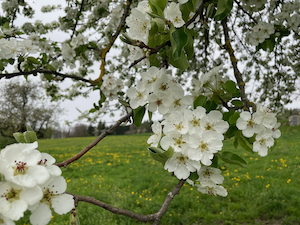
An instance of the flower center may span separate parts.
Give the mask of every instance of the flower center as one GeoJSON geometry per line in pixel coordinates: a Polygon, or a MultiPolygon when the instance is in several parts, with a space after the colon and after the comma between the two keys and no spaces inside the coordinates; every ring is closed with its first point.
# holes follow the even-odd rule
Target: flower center
{"type": "Polygon", "coordinates": [[[205,125],[205,130],[213,130],[213,126],[209,123],[207,123],[206,127],[205,125]]]}
{"type": "Polygon", "coordinates": [[[247,121],[247,126],[253,127],[254,125],[254,121],[251,119],[247,121]]]}
{"type": "Polygon", "coordinates": [[[49,205],[51,208],[51,199],[56,196],[58,195],[56,190],[56,193],[53,193],[55,192],[49,190],[49,188],[45,189],[47,188],[44,188],[43,195],[43,197],[41,201],[39,202],[45,203],[49,205]]]}
{"type": "Polygon", "coordinates": [[[156,103],[158,107],[159,106],[162,104],[162,99],[157,99],[156,103]]]}
{"type": "Polygon", "coordinates": [[[188,158],[183,155],[181,155],[176,158],[181,162],[186,162],[184,161],[188,158]]]}
{"type": "Polygon", "coordinates": [[[181,106],[180,100],[182,99],[175,99],[174,104],[175,108],[177,106],[181,106]]]}
{"type": "Polygon", "coordinates": [[[176,130],[180,130],[178,131],[182,130],[183,126],[181,121],[179,124],[176,124],[174,125],[176,130]]]}
{"type": "Polygon", "coordinates": [[[259,140],[259,142],[261,145],[265,145],[266,140],[263,138],[259,140]]]}
{"type": "Polygon", "coordinates": [[[19,199],[19,195],[21,191],[22,190],[17,190],[12,187],[9,191],[8,189],[6,193],[4,196],[7,201],[11,203],[12,202],[15,200],[18,200],[19,199]]]}
{"type": "Polygon", "coordinates": [[[200,148],[202,152],[207,151],[208,151],[208,144],[204,142],[201,142],[199,146],[199,148],[200,148]]]}
{"type": "Polygon", "coordinates": [[[206,171],[205,171],[203,176],[206,178],[210,178],[211,174],[209,170],[207,168],[206,171]]]}
{"type": "Polygon", "coordinates": [[[162,83],[159,89],[163,91],[169,90],[167,89],[169,88],[167,83],[165,84],[166,83],[162,83]]]}
{"type": "Polygon", "coordinates": [[[14,172],[14,176],[21,174],[26,174],[26,172],[28,168],[28,165],[27,167],[26,163],[19,161],[20,162],[15,161],[15,166],[13,168],[14,172]]]}
{"type": "Polygon", "coordinates": [[[199,120],[194,117],[192,121],[191,120],[191,124],[194,126],[192,127],[200,126],[200,120],[199,120]]]}
{"type": "Polygon", "coordinates": [[[41,159],[38,163],[38,165],[41,165],[46,166],[47,164],[47,159],[44,159],[44,161],[42,160],[41,159]]]}

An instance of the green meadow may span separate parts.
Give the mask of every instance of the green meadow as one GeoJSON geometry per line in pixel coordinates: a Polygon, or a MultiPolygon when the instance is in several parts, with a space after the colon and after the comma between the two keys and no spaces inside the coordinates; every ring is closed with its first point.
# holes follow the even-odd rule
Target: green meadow
{"type": "MultiPolygon", "coordinates": [[[[248,169],[220,162],[225,180],[223,185],[228,191],[228,197],[210,196],[199,193],[196,188],[186,184],[182,188],[179,195],[175,196],[168,209],[161,221],[162,225],[239,224],[300,224],[300,127],[281,127],[282,136],[278,141],[276,147],[264,158],[246,151],[239,147],[235,149],[232,144],[233,140],[226,140],[224,146],[225,151],[231,151],[243,157],[248,162],[248,169]]],[[[177,184],[178,180],[163,169],[162,164],[153,160],[148,154],[146,141],[150,134],[122,136],[108,136],[81,158],[62,170],[68,184],[67,192],[85,196],[92,196],[99,200],[117,207],[130,210],[137,213],[146,214],[154,213],[158,211],[168,193],[177,184]]],[[[121,215],[116,215],[99,207],[83,202],[79,202],[78,212],[81,225],[126,225],[145,224],[121,215]]],[[[72,156],[93,141],[95,137],[47,140],[39,140],[39,149],[52,155],[60,162],[72,156]]],[[[53,213],[53,218],[49,224],[54,225],[69,224],[69,215],[60,216],[53,213]]],[[[30,224],[25,219],[15,224],[30,224]]]]}

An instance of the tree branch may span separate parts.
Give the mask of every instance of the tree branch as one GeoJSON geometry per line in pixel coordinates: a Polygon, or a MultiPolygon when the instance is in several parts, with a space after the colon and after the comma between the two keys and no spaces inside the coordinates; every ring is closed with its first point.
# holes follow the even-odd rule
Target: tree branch
{"type": "Polygon", "coordinates": [[[94,141],[81,151],[74,156],[62,162],[55,164],[60,167],[65,167],[69,164],[79,159],[80,158],[92,148],[98,144],[103,138],[110,134],[122,123],[127,121],[132,115],[132,113],[128,113],[127,115],[123,117],[119,120],[111,127],[100,134],[94,141]]]}
{"type": "Polygon", "coordinates": [[[179,194],[181,188],[185,182],[185,180],[180,180],[176,186],[175,186],[171,192],[169,192],[162,206],[159,211],[154,215],[156,215],[155,218],[153,225],[158,225],[162,217],[166,211],[171,202],[175,196],[179,194]]]}
{"type": "Polygon", "coordinates": [[[81,202],[79,201],[90,203],[103,208],[115,214],[118,214],[126,216],[137,220],[141,222],[145,222],[154,221],[155,217],[155,214],[151,214],[147,215],[139,214],[133,212],[125,209],[122,209],[115,207],[89,196],[82,196],[69,193],[67,193],[73,195],[75,202],[81,202]]]}
{"type": "Polygon", "coordinates": [[[242,75],[237,66],[237,60],[235,56],[234,51],[231,45],[229,34],[229,30],[227,24],[227,17],[226,17],[221,21],[222,27],[223,25],[223,30],[225,38],[225,42],[224,49],[226,50],[230,57],[230,60],[234,70],[234,74],[238,85],[241,92],[241,99],[243,102],[246,109],[249,110],[249,102],[246,96],[245,89],[245,83],[243,80],[242,75]]]}
{"type": "Polygon", "coordinates": [[[78,25],[79,18],[82,13],[83,8],[84,4],[84,1],[86,0],[82,0],[80,7],[80,9],[78,13],[77,14],[76,21],[73,28],[71,37],[69,38],[72,39],[75,33],[77,25],[78,25]]]}
{"type": "Polygon", "coordinates": [[[52,74],[58,76],[65,78],[70,78],[76,80],[84,81],[84,82],[92,84],[93,83],[89,80],[81,77],[75,76],[77,75],[72,75],[60,73],[56,71],[47,70],[39,69],[35,69],[37,70],[28,71],[24,72],[26,71],[12,73],[2,74],[0,74],[0,79],[4,78],[9,79],[17,76],[28,75],[36,75],[38,73],[52,74]]]}
{"type": "Polygon", "coordinates": [[[249,16],[249,18],[250,18],[257,24],[258,23],[256,19],[254,19],[250,13],[243,8],[240,4],[241,3],[236,0],[234,0],[236,4],[237,4],[239,9],[243,11],[243,12],[249,16]]]}
{"type": "Polygon", "coordinates": [[[99,77],[95,80],[92,82],[97,84],[101,82],[102,78],[105,73],[106,56],[109,51],[120,33],[125,24],[125,21],[129,13],[130,6],[132,2],[132,0],[127,0],[126,2],[126,6],[120,22],[117,28],[115,33],[110,40],[109,44],[103,49],[101,51],[101,63],[100,70],[101,72],[99,77]]]}
{"type": "Polygon", "coordinates": [[[158,212],[153,214],[144,215],[142,214],[138,214],[128,210],[115,207],[89,196],[82,196],[70,193],[67,194],[71,194],[74,197],[75,203],[81,202],[85,202],[90,203],[103,208],[115,214],[123,215],[137,220],[141,222],[147,222],[154,221],[153,225],[158,225],[162,217],[163,216],[174,197],[178,194],[185,181],[186,180],[180,180],[176,186],[175,186],[171,192],[169,192],[162,206],[158,212]]]}

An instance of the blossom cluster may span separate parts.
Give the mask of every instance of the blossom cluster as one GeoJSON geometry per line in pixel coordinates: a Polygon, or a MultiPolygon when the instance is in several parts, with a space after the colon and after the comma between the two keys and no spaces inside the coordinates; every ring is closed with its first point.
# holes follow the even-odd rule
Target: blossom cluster
{"type": "Polygon", "coordinates": [[[255,27],[254,25],[252,32],[247,34],[247,42],[252,45],[255,46],[259,45],[258,44],[263,42],[270,37],[271,34],[274,34],[275,30],[274,28],[274,24],[263,22],[260,21],[255,27]]]}
{"type": "Polygon", "coordinates": [[[55,165],[55,159],[50,155],[46,153],[42,153],[37,149],[38,145],[36,141],[33,143],[19,143],[10,145],[1,150],[0,155],[0,175],[2,176],[2,180],[0,180],[0,224],[12,225],[16,221],[23,217],[25,211],[28,210],[31,212],[30,221],[32,225],[43,225],[48,224],[52,216],[51,207],[57,213],[61,215],[70,211],[74,206],[74,201],[73,196],[64,193],[66,190],[67,185],[65,180],[61,175],[61,169],[55,165]]]}
{"type": "Polygon", "coordinates": [[[38,52],[39,48],[35,45],[34,45],[32,41],[27,39],[27,40],[20,41],[15,39],[8,40],[8,39],[3,38],[1,39],[0,40],[0,59],[7,59],[14,58],[20,55],[30,54],[34,54],[38,52]]]}
{"type": "Polygon", "coordinates": [[[118,94],[117,96],[118,91],[122,90],[124,86],[123,82],[121,79],[117,79],[116,77],[111,74],[107,74],[103,76],[102,80],[103,82],[101,86],[101,90],[106,97],[110,100],[114,100],[118,98],[118,94]]]}
{"type": "Polygon", "coordinates": [[[280,137],[282,132],[277,128],[281,125],[277,121],[276,115],[269,110],[268,108],[258,104],[256,112],[251,115],[251,113],[247,111],[243,111],[240,116],[237,120],[236,125],[238,129],[242,131],[242,133],[245,137],[249,138],[256,134],[255,138],[255,142],[253,144],[253,151],[258,153],[261,156],[266,156],[268,153],[268,149],[274,145],[274,138],[276,139],[280,137]]]}
{"type": "MultiPolygon", "coordinates": [[[[126,21],[126,25],[129,27],[127,31],[128,35],[131,39],[138,40],[142,42],[147,45],[149,37],[149,33],[151,26],[152,17],[149,16],[148,13],[152,13],[151,7],[149,6],[148,1],[141,1],[136,8],[131,10],[131,14],[127,17],[126,21]]],[[[164,25],[164,31],[167,32],[170,27],[167,23],[171,23],[176,28],[182,27],[185,23],[182,17],[182,13],[180,10],[180,5],[186,3],[186,1],[179,1],[179,3],[172,2],[164,9],[163,14],[165,20],[163,21],[164,25]]],[[[142,55],[147,55],[147,51],[136,47],[129,46],[129,48],[131,55],[130,57],[132,61],[139,59],[142,55]]],[[[149,65],[146,59],[143,65],[149,65]]],[[[193,16],[193,12],[190,16],[191,17],[193,16]]],[[[191,24],[190,28],[194,25],[191,24]]]]}

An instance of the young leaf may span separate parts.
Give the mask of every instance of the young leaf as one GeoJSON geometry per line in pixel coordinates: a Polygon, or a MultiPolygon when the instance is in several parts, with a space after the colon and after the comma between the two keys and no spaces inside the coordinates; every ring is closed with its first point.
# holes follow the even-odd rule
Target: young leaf
{"type": "Polygon", "coordinates": [[[227,14],[229,14],[233,6],[233,0],[218,0],[217,9],[216,13],[214,18],[215,18],[216,21],[220,21],[221,20],[227,16],[227,14]]]}
{"type": "Polygon", "coordinates": [[[156,14],[160,16],[163,16],[163,12],[166,6],[167,2],[167,0],[150,0],[148,1],[151,8],[154,14],[156,14]]]}
{"type": "Polygon", "coordinates": [[[133,114],[132,116],[133,118],[133,124],[137,126],[137,127],[141,126],[142,120],[144,116],[145,112],[146,111],[145,106],[141,106],[137,108],[132,110],[133,114]]]}
{"type": "Polygon", "coordinates": [[[194,109],[198,107],[199,106],[200,106],[204,107],[207,101],[207,97],[203,95],[199,95],[194,101],[194,109]]]}
{"type": "Polygon", "coordinates": [[[234,164],[242,167],[247,167],[247,162],[239,156],[238,155],[231,152],[226,151],[222,153],[217,153],[216,155],[225,162],[230,164],[234,164]]]}

